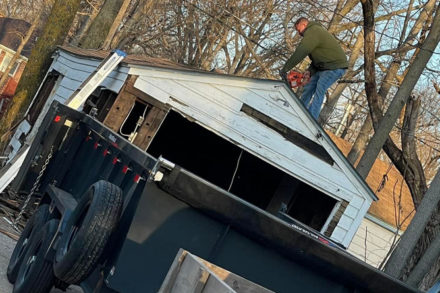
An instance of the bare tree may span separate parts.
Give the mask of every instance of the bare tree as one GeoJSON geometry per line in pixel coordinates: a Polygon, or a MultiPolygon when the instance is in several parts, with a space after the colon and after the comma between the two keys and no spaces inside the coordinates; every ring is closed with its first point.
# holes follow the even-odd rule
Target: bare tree
{"type": "MultiPolygon", "coordinates": [[[[402,61],[406,58],[406,54],[410,49],[414,48],[414,42],[417,41],[416,37],[420,32],[431,14],[432,14],[436,1],[430,0],[423,8],[418,18],[412,27],[408,34],[406,34],[407,24],[407,20],[409,19],[410,15],[414,9],[410,3],[407,10],[404,24],[397,49],[391,50],[385,50],[381,52],[376,52],[375,57],[377,58],[386,54],[393,54],[393,60],[388,67],[382,70],[386,73],[382,80],[381,86],[378,92],[379,98],[378,102],[383,104],[385,101],[393,85],[399,85],[401,81],[396,81],[394,80],[399,79],[398,72],[402,65],[402,61]]],[[[352,148],[348,156],[350,162],[354,163],[358,158],[360,153],[365,147],[369,139],[369,136],[373,129],[371,118],[367,117],[352,148]]],[[[382,108],[382,105],[377,106],[382,108]]]]}
{"type": "MultiPolygon", "coordinates": [[[[418,208],[426,189],[426,181],[423,170],[416,151],[413,136],[420,103],[415,99],[407,100],[440,39],[440,5],[437,9],[430,31],[410,66],[384,117],[382,117],[382,102],[376,93],[374,62],[374,21],[372,4],[371,0],[363,0],[362,4],[364,15],[365,37],[365,68],[366,90],[375,133],[364,155],[358,165],[358,171],[365,178],[383,145],[384,149],[405,177],[412,194],[415,207],[418,208]],[[405,103],[407,103],[404,121],[403,133],[410,134],[402,137],[402,151],[398,149],[390,137],[389,134],[405,103]],[[402,172],[404,168],[409,172],[402,172]]],[[[440,217],[436,211],[433,216],[425,227],[420,228],[418,232],[420,237],[415,237],[417,245],[413,244],[414,249],[404,252],[411,256],[407,264],[408,258],[396,256],[397,252],[391,256],[387,271],[396,277],[407,278],[402,272],[406,268],[406,274],[411,272],[430,245],[432,240],[436,234],[436,230],[432,228],[440,217]],[[392,270],[393,264],[397,260],[400,270],[392,270]]],[[[430,279],[425,285],[432,284],[434,280],[430,279]]],[[[418,210],[417,214],[424,211],[418,210]]],[[[403,239],[401,243],[406,243],[403,239]]]]}

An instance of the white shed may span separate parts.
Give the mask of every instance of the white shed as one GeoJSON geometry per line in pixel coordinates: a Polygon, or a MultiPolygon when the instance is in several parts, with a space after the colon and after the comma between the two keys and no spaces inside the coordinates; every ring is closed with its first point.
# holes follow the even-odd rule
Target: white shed
{"type": "MultiPolygon", "coordinates": [[[[159,59],[146,59],[129,56],[103,83],[84,106],[84,111],[97,108],[97,118],[115,131],[154,156],[161,155],[188,170],[273,214],[281,213],[300,221],[346,247],[351,241],[373,200],[378,199],[328,136],[310,115],[292,91],[282,81],[254,79],[200,71],[159,59]]],[[[62,101],[68,98],[98,65],[106,53],[62,46],[57,53],[46,78],[28,113],[35,113],[42,109],[54,99],[62,101]]],[[[37,119],[30,124],[38,123],[37,119]]]]}

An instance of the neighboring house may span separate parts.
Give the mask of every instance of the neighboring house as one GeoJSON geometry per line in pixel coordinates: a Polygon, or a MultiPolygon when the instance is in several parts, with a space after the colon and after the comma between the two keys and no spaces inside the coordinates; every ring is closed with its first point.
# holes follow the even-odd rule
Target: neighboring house
{"type": "MultiPolygon", "coordinates": [[[[170,62],[162,59],[128,56],[102,83],[85,104],[83,110],[88,113],[93,109],[97,119],[147,153],[156,157],[160,155],[252,204],[274,215],[281,211],[286,218],[293,218],[318,231],[340,245],[348,247],[372,202],[378,199],[329,137],[311,116],[300,101],[284,82],[273,80],[254,79],[200,71],[170,62]]],[[[31,139],[53,99],[63,103],[72,95],[98,66],[108,52],[62,47],[57,50],[49,70],[28,111],[27,118],[18,128],[10,145],[12,155],[24,143],[19,139],[32,128],[27,139],[31,139]]]]}
{"type": "MultiPolygon", "coordinates": [[[[31,25],[25,21],[11,18],[0,17],[0,77],[2,76],[16,52],[23,38],[31,25]]],[[[36,33],[30,39],[21,52],[20,56],[9,73],[9,77],[5,85],[0,90],[0,116],[15,92],[18,83],[21,77],[29,57],[31,49],[35,43],[36,39],[36,33]]]]}
{"type": "MultiPolygon", "coordinates": [[[[347,250],[357,257],[376,267],[378,267],[387,255],[393,242],[397,241],[401,233],[405,231],[415,213],[414,206],[410,192],[403,178],[394,165],[391,165],[377,158],[366,181],[379,198],[377,202],[373,202],[360,226],[360,227],[347,250]]],[[[351,148],[351,144],[340,138],[330,134],[330,136],[343,153],[347,155],[351,148]]]]}

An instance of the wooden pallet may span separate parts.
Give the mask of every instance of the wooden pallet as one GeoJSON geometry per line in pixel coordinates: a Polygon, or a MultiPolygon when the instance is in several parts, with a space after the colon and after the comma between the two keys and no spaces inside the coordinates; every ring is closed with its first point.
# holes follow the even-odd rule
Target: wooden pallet
{"type": "Polygon", "coordinates": [[[251,293],[275,293],[263,287],[202,259],[194,255],[183,249],[180,249],[159,291],[161,293],[251,293]]]}

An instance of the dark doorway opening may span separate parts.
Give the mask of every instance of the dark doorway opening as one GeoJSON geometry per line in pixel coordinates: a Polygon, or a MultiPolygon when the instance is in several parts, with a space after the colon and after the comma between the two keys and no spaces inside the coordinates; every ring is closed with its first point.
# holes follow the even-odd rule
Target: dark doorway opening
{"type": "Polygon", "coordinates": [[[139,101],[135,101],[119,129],[119,134],[133,142],[138,130],[142,124],[150,109],[147,104],[143,103],[139,101]]]}
{"type": "Polygon", "coordinates": [[[318,230],[322,228],[337,201],[287,174],[275,167],[199,125],[186,119],[176,112],[170,111],[155,136],[147,151],[150,154],[156,157],[162,156],[208,181],[261,208],[276,213],[274,209],[268,207],[279,207],[283,204],[288,206],[288,215],[318,230]],[[289,186],[286,186],[286,177],[288,177],[289,186]]]}

